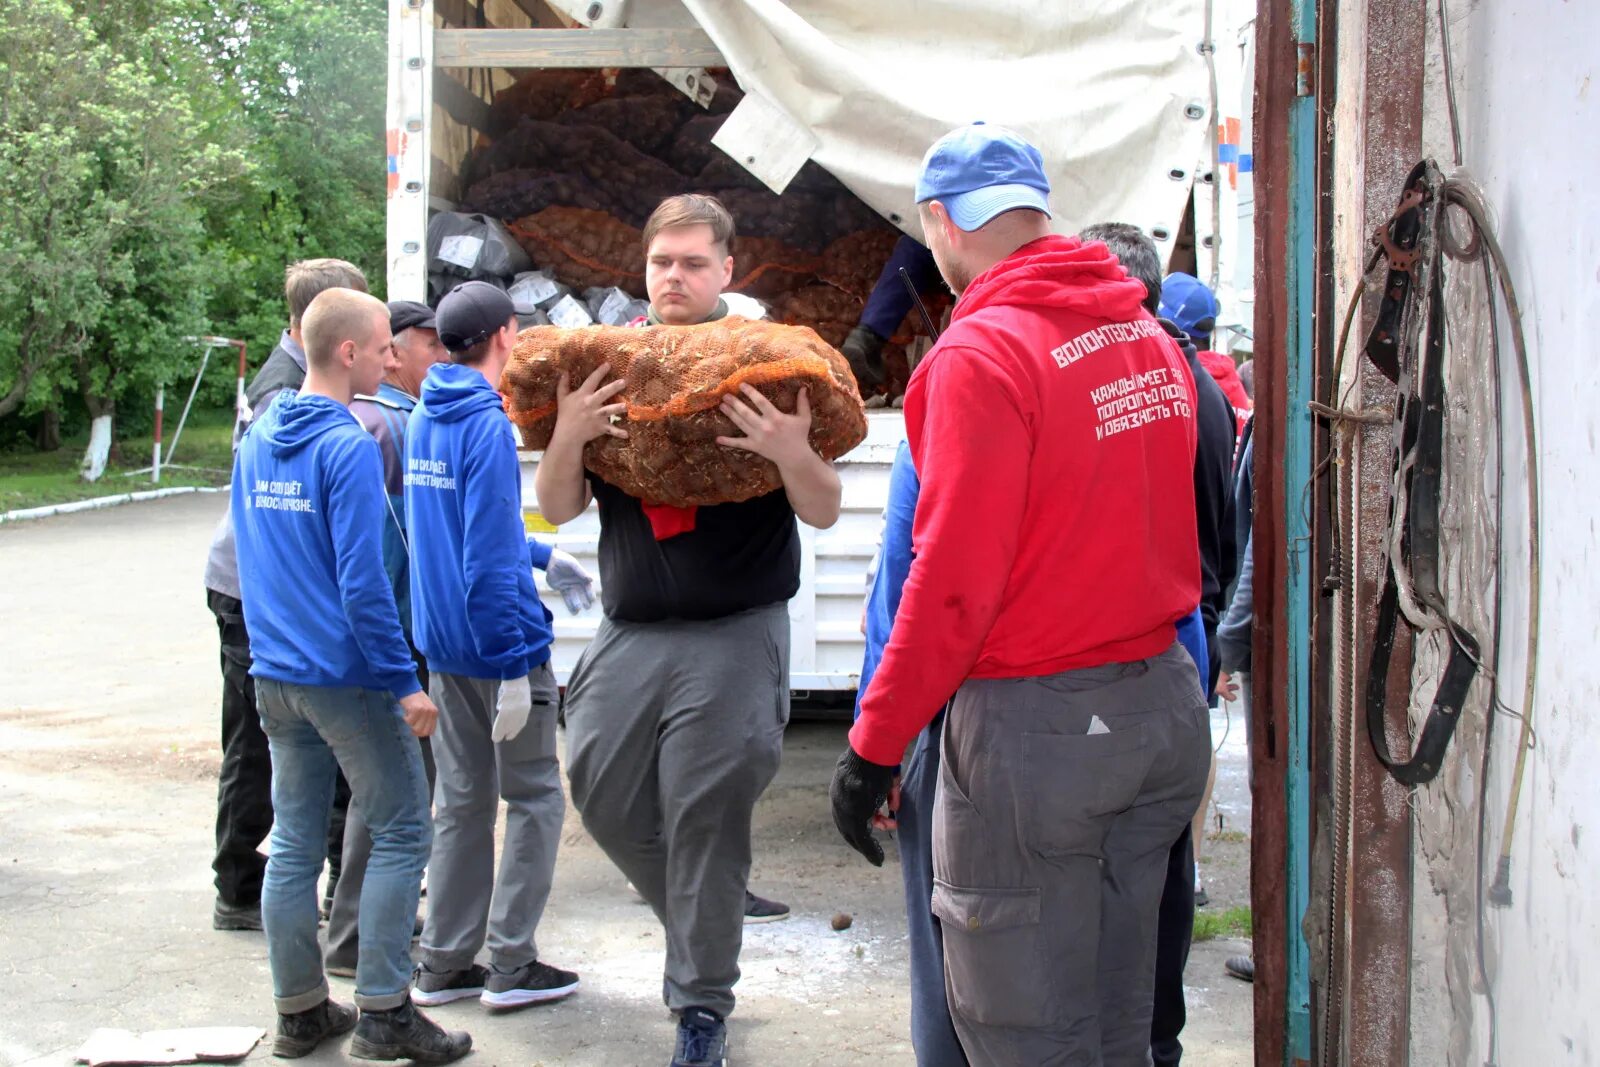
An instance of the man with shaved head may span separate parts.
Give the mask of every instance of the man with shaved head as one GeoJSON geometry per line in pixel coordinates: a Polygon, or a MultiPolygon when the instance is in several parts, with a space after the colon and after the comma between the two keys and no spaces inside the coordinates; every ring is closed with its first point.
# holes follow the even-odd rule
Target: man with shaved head
{"type": "MultiPolygon", "coordinates": [[[[220,715],[222,759],[219,771],[213,867],[217,894],[213,911],[213,928],[226,931],[261,930],[260,898],[266,860],[259,850],[274,823],[270,797],[271,764],[267,740],[262,731],[250,672],[252,651],[241,602],[232,510],[224,512],[213,535],[203,574],[208,604],[218,628],[223,689],[220,715]]],[[[284,294],[289,320],[277,345],[246,388],[234,439],[236,448],[243,428],[285,390],[298,390],[306,378],[307,362],[301,325],[309,305],[322,291],[337,287],[367,292],[365,277],[354,264],[338,259],[309,259],[290,264],[285,271],[284,294]]],[[[348,800],[348,787],[341,784],[328,836],[329,874],[327,893],[331,898],[338,878],[339,844],[342,838],[343,802],[348,800]]]]}
{"type": "Polygon", "coordinates": [[[326,1039],[356,1029],[350,1053],[358,1058],[446,1063],[467,1053],[472,1042],[465,1033],[447,1033],[415,1011],[410,1000],[410,937],[431,841],[426,782],[418,739],[433,732],[438,710],[420,687],[383,563],[380,540],[386,506],[378,445],[348,410],[356,393],[371,394],[395,363],[387,308],[379,300],[354,290],[331,287],[312,300],[301,323],[308,371],[298,394],[284,389],[244,435],[235,461],[231,502],[246,623],[250,631],[257,702],[271,751],[274,824],[261,901],[278,1020],[273,1053],[286,1059],[307,1055],[326,1039]],[[338,771],[343,770],[374,839],[359,908],[360,938],[355,999],[361,1013],[331,1000],[317,941],[317,883],[338,771]]]}

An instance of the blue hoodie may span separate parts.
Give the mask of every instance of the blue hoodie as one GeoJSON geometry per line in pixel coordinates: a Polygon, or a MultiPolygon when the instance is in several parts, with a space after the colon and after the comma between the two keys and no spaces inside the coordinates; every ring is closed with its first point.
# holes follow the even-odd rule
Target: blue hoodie
{"type": "Polygon", "coordinates": [[[552,638],[551,617],[538,598],[531,574],[533,559],[522,521],[521,478],[513,433],[500,395],[478,369],[456,364],[434,364],[422,385],[421,402],[411,415],[406,436],[405,513],[412,544],[411,589],[414,639],[434,670],[475,678],[501,680],[523,676],[548,661],[552,638]]]}
{"type": "Polygon", "coordinates": [[[346,407],[329,398],[284,390],[244,435],[236,456],[231,495],[241,591],[253,660],[251,675],[293,684],[387,690],[400,699],[420,690],[383,563],[381,544],[385,508],[379,448],[346,407]]]}

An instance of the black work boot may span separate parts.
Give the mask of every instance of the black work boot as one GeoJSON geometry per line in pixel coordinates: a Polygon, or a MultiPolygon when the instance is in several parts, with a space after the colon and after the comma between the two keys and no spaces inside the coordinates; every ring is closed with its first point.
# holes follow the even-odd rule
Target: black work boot
{"type": "Polygon", "coordinates": [[[357,1023],[357,1013],[355,1008],[335,1002],[330,998],[310,1010],[292,1014],[279,1014],[272,1054],[281,1058],[299,1058],[307,1055],[326,1039],[348,1033],[357,1023]]]}
{"type": "Polygon", "coordinates": [[[260,905],[259,901],[249,904],[229,904],[219,897],[214,904],[213,917],[213,929],[221,931],[259,931],[263,929],[260,905]]]}
{"type": "Polygon", "coordinates": [[[449,1063],[463,1057],[473,1047],[470,1035],[463,1031],[446,1031],[428,1018],[408,1000],[395,1008],[384,1011],[362,1011],[349,1050],[353,1058],[388,1061],[405,1059],[432,1065],[449,1063]]]}

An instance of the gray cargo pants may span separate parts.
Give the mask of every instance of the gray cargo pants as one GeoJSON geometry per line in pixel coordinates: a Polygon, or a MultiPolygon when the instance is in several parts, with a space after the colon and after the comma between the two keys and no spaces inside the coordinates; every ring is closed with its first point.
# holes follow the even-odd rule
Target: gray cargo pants
{"type": "Polygon", "coordinates": [[[565,808],[557,756],[557,685],[548,662],[529,673],[533,704],[527,725],[512,739],[496,744],[490,736],[500,683],[435,671],[430,676],[429,693],[440,712],[433,745],[437,771],[434,798],[434,847],[428,869],[429,903],[419,954],[421,964],[438,973],[470,967],[486,939],[492,965],[511,971],[537,960],[535,934],[550,892],[565,808]],[[495,862],[495,822],[502,797],[509,810],[497,876],[495,862]]]}
{"type": "Polygon", "coordinates": [[[788,713],[789,621],[785,604],[777,604],[716,620],[643,624],[604,620],[573,672],[567,691],[568,768],[573,801],[588,831],[652,908],[666,931],[665,1003],[674,1012],[696,1005],[726,1017],[733,1008],[751,852],[752,808],[778,771],[788,713]]]}
{"type": "Polygon", "coordinates": [[[1198,808],[1208,769],[1210,742],[1208,714],[1191,657],[1178,644],[1148,660],[1025,679],[969,681],[959,690],[946,721],[935,815],[933,911],[943,925],[948,996],[958,1032],[973,1064],[1039,1067],[1119,1067],[1148,1064],[1157,917],[1169,851],[1198,808]]]}

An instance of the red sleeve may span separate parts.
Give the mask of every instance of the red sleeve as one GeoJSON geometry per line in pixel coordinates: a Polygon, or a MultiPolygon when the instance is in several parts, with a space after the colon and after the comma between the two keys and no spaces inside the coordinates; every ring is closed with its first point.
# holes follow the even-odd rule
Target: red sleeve
{"type": "Polygon", "coordinates": [[[907,744],[924,728],[970,673],[999,614],[1016,549],[1026,498],[1027,477],[1032,446],[1025,390],[999,361],[977,349],[954,347],[935,353],[916,376],[907,394],[906,417],[914,462],[921,482],[913,533],[915,555],[884,656],[849,736],[852,747],[861,757],[884,766],[899,763],[907,744]]]}

